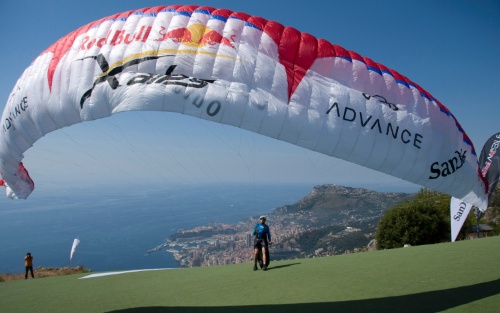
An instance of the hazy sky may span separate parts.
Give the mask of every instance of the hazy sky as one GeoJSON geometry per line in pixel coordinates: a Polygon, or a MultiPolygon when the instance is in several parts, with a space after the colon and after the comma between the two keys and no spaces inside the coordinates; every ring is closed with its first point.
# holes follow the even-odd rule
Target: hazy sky
{"type": "MultiPolygon", "coordinates": [[[[119,0],[51,1],[1,0],[0,5],[0,57],[2,61],[0,79],[0,107],[1,111],[16,81],[31,61],[56,40],[83,25],[114,13],[150,6],[193,3],[244,12],[282,23],[357,52],[401,73],[424,88],[451,110],[474,143],[478,153],[489,136],[499,131],[500,43],[500,1],[333,1],[280,1],[276,0],[230,1],[142,1],[119,0]]],[[[265,182],[302,182],[314,184],[330,183],[395,191],[419,190],[417,186],[371,170],[242,130],[176,114],[157,112],[128,112],[101,120],[82,123],[48,134],[26,152],[24,162],[37,186],[30,199],[47,190],[80,188],[94,184],[139,186],[148,182],[191,184],[205,182],[215,183],[233,181],[257,184],[265,182]]]]}

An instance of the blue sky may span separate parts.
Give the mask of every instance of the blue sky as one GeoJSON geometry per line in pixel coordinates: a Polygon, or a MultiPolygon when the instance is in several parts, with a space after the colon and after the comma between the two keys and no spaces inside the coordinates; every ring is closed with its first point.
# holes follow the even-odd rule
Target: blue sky
{"type": "MultiPolygon", "coordinates": [[[[131,1],[127,0],[45,1],[0,1],[0,30],[2,70],[0,76],[0,106],[2,110],[15,82],[32,60],[56,40],[83,25],[114,13],[150,6],[193,3],[244,12],[282,23],[357,52],[401,73],[420,85],[449,108],[457,118],[479,151],[489,136],[500,130],[498,119],[500,112],[498,89],[500,85],[500,1],[318,1],[262,0],[246,1],[131,1]]],[[[155,112],[120,113],[110,118],[76,125],[48,134],[26,152],[24,162],[36,184],[32,198],[48,190],[82,188],[96,184],[138,186],[153,182],[161,184],[175,184],[216,183],[234,181],[256,184],[275,182],[291,182],[317,184],[329,183],[394,191],[416,191],[418,186],[374,171],[241,130],[175,114],[155,112]]]]}

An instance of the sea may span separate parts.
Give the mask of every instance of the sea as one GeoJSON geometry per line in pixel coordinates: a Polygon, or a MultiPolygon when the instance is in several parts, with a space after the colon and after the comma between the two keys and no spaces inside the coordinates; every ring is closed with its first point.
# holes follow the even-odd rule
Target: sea
{"type": "Polygon", "coordinates": [[[235,223],[243,219],[269,213],[278,207],[296,202],[311,192],[313,184],[268,184],[234,183],[232,184],[203,184],[176,186],[136,186],[132,184],[115,188],[101,187],[39,192],[35,193],[25,200],[12,200],[0,195],[0,273],[20,273],[24,271],[24,257],[28,251],[33,255],[35,271],[38,266],[55,268],[69,266],[74,267],[80,265],[95,272],[164,268],[178,268],[179,266],[172,254],[164,250],[150,254],[146,252],[165,242],[168,237],[181,229],[188,229],[213,223],[235,223]],[[79,239],[80,243],[70,261],[70,251],[75,238],[79,239]]]}

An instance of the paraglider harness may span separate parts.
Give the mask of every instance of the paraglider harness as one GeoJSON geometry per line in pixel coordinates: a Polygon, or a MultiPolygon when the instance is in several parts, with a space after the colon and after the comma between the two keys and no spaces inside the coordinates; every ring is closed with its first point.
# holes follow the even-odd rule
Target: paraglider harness
{"type": "Polygon", "coordinates": [[[254,246],[258,245],[258,248],[261,249],[262,247],[262,242],[267,240],[267,237],[258,237],[258,227],[255,227],[254,244],[254,246]]]}

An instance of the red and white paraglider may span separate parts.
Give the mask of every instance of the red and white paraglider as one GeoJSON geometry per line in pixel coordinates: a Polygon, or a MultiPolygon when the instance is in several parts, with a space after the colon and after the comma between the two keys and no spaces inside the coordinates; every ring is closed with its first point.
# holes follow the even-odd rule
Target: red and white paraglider
{"type": "Polygon", "coordinates": [[[40,54],[26,70],[16,84],[7,102],[1,121],[0,150],[0,172],[13,197],[27,198],[35,186],[21,163],[24,153],[37,140],[49,132],[77,123],[106,117],[123,111],[140,110],[174,112],[245,129],[334,157],[349,161],[456,197],[479,207],[486,207],[487,187],[479,170],[476,152],[467,135],[451,112],[446,107],[420,86],[399,73],[354,52],[279,23],[243,13],[207,7],[173,5],[148,8],[116,14],[88,24],[62,38],[40,54]]]}

